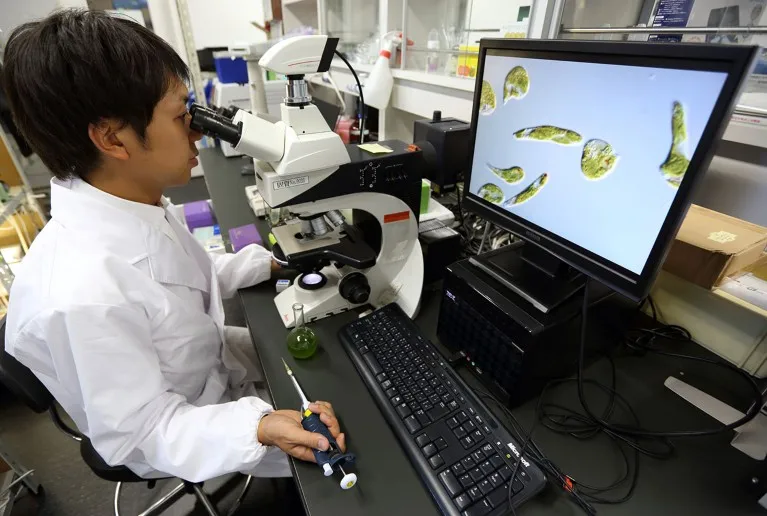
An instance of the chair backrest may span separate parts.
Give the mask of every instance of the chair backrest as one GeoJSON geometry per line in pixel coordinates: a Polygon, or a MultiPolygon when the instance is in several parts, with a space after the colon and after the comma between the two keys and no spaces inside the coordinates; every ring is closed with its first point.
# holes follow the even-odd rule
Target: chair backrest
{"type": "Polygon", "coordinates": [[[5,351],[5,316],[0,321],[0,383],[4,384],[12,393],[33,410],[38,413],[46,412],[52,407],[54,402],[53,397],[48,390],[29,369],[5,351]]]}

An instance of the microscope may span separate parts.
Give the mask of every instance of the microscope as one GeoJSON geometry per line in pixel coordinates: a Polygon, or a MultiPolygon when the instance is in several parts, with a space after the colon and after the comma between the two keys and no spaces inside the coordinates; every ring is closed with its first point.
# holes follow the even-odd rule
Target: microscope
{"type": "Polygon", "coordinates": [[[311,100],[304,74],[321,73],[329,69],[339,39],[325,36],[301,36],[283,40],[271,47],[258,62],[261,67],[287,76],[287,96],[281,106],[281,120],[273,123],[245,110],[214,111],[198,105],[191,107],[191,126],[196,130],[229,143],[236,150],[253,157],[258,191],[271,209],[287,208],[294,217],[288,222],[273,227],[272,232],[277,242],[273,250],[275,260],[300,273],[292,285],[275,297],[275,304],[286,328],[294,325],[293,304],[303,303],[305,320],[309,322],[343,312],[367,303],[376,307],[395,302],[412,318],[418,311],[423,281],[423,255],[417,238],[423,159],[421,149],[397,140],[378,142],[392,150],[385,154],[372,154],[356,145],[345,145],[338,134],[333,132],[311,100]],[[351,221],[341,211],[351,210],[351,221]]]}

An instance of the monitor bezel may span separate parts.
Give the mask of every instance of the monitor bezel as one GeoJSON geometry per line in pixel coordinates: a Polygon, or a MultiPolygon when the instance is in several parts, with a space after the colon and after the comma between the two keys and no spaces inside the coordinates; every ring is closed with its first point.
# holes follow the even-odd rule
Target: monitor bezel
{"type": "Polygon", "coordinates": [[[714,154],[714,146],[720,139],[726,128],[742,87],[753,64],[758,46],[726,46],[702,44],[608,42],[556,40],[490,39],[482,38],[480,45],[472,112],[467,170],[464,182],[464,207],[533,245],[537,245],[583,273],[635,301],[640,301],[647,295],[688,209],[695,188],[707,169],[714,154]],[[486,56],[493,51],[518,53],[520,57],[548,57],[562,60],[675,68],[727,72],[727,77],[694,153],[691,157],[689,166],[641,273],[637,274],[493,204],[470,192],[482,80],[486,56]]]}

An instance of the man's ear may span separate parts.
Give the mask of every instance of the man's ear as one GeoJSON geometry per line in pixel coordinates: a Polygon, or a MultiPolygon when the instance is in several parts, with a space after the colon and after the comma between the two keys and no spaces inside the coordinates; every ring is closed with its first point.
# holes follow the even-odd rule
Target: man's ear
{"type": "Polygon", "coordinates": [[[96,123],[89,124],[88,133],[91,140],[98,150],[105,155],[118,160],[127,160],[130,156],[127,148],[123,140],[125,135],[124,129],[126,124],[113,119],[103,119],[96,123]]]}

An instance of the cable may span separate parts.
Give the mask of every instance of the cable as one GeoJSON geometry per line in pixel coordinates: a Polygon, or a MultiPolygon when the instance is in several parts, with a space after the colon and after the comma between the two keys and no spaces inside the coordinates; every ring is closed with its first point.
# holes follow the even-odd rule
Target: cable
{"type": "MultiPolygon", "coordinates": [[[[590,280],[587,278],[581,312],[581,326],[577,376],[579,401],[588,416],[605,429],[624,437],[658,437],[662,438],[695,437],[713,435],[737,428],[752,420],[759,414],[762,403],[762,394],[755,380],[749,375],[735,366],[723,361],[672,353],[653,348],[648,345],[658,336],[667,336],[657,330],[635,330],[651,337],[646,345],[635,341],[635,346],[647,351],[666,356],[717,365],[729,369],[745,379],[755,394],[756,403],[753,403],[744,416],[735,422],[724,425],[714,429],[677,431],[660,431],[650,430],[639,427],[612,424],[594,414],[586,402],[583,386],[583,377],[590,280]]],[[[693,341],[687,329],[676,326],[667,326],[672,332],[681,334],[683,339],[676,339],[693,341]]]]}
{"type": "Polygon", "coordinates": [[[356,72],[349,62],[338,50],[334,50],[334,53],[347,65],[355,80],[357,85],[360,98],[359,117],[360,115],[360,143],[364,143],[365,125],[365,107],[363,91],[360,81],[356,72]]]}
{"type": "Polygon", "coordinates": [[[485,222],[485,227],[484,231],[477,255],[481,254],[484,247],[487,236],[491,226],[491,223],[488,221],[485,222]]]}
{"type": "MultiPolygon", "coordinates": [[[[510,409],[488,393],[478,389],[474,389],[480,397],[491,401],[503,411],[518,442],[524,443],[519,454],[529,458],[544,471],[551,482],[564,490],[583,511],[592,516],[596,511],[592,504],[621,504],[632,498],[638,484],[641,455],[663,460],[673,457],[675,449],[672,438],[706,435],[723,432],[747,422],[762,406],[762,395],[752,378],[744,372],[726,362],[690,356],[663,350],[653,346],[657,339],[666,339],[677,342],[690,342],[693,338],[687,329],[674,325],[661,325],[652,329],[633,329],[626,333],[625,349],[643,353],[652,352],[661,355],[713,364],[728,368],[745,378],[756,394],[758,400],[740,421],[716,429],[675,432],[650,431],[643,428],[637,414],[628,401],[617,391],[616,366],[612,355],[605,356],[610,368],[610,379],[607,385],[583,377],[583,364],[586,336],[589,291],[587,284],[583,302],[577,377],[550,381],[543,389],[536,405],[537,422],[551,431],[582,440],[591,440],[601,435],[608,437],[622,460],[623,467],[616,478],[601,486],[591,485],[564,473],[544,453],[532,437],[535,423],[527,434],[510,409]],[[571,382],[577,382],[579,400],[584,413],[557,403],[547,401],[550,391],[571,382]],[[599,417],[592,412],[586,402],[585,386],[597,389],[605,395],[607,402],[599,417]],[[620,411],[629,416],[631,425],[609,423],[620,411]],[[621,488],[622,494],[610,496],[604,495],[621,488]]],[[[657,308],[652,300],[648,298],[651,309],[657,318],[657,308]]],[[[511,504],[509,513],[516,514],[511,504]]]]}
{"type": "Polygon", "coordinates": [[[462,190],[464,185],[461,183],[456,185],[456,193],[458,212],[460,223],[463,227],[464,221],[464,217],[461,198],[462,194],[462,190]]]}
{"type": "Polygon", "coordinates": [[[507,492],[507,499],[509,506],[509,512],[514,516],[516,516],[516,511],[512,502],[513,488],[513,484],[517,474],[524,455],[530,443],[537,424],[537,420],[534,420],[532,425],[521,447],[520,448],[519,455],[516,460],[512,469],[509,485],[507,492]]]}

